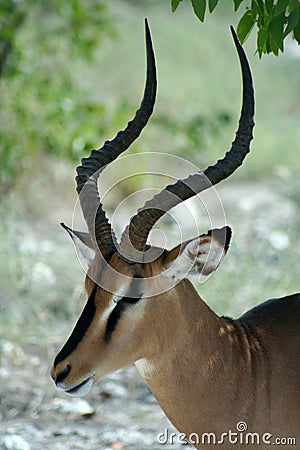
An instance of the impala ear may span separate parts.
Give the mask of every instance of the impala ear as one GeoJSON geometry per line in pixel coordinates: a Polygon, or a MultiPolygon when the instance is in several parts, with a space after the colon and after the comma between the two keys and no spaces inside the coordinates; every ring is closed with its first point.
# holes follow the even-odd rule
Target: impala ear
{"type": "Polygon", "coordinates": [[[186,242],[176,247],[168,253],[164,262],[165,274],[173,279],[182,279],[192,272],[197,272],[203,275],[208,275],[215,271],[228,250],[232,232],[230,227],[227,226],[220,229],[215,229],[211,230],[206,234],[186,242]]]}
{"type": "Polygon", "coordinates": [[[66,230],[72,239],[76,250],[83,259],[89,266],[91,262],[92,262],[94,258],[96,253],[89,233],[81,232],[73,230],[67,226],[63,223],[59,224],[66,230]]]}

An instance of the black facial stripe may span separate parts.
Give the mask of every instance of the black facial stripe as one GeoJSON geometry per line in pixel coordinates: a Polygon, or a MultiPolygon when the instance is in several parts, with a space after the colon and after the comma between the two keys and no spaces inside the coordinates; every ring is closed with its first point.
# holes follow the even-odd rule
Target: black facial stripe
{"type": "Polygon", "coordinates": [[[107,343],[110,339],[113,332],[121,316],[122,312],[126,307],[126,304],[119,300],[117,304],[111,313],[108,319],[104,336],[104,341],[107,343]]]}
{"type": "Polygon", "coordinates": [[[141,299],[142,295],[138,296],[140,297],[133,297],[135,298],[128,297],[124,297],[120,300],[119,300],[117,304],[111,313],[108,319],[107,323],[104,337],[104,341],[107,343],[110,339],[113,332],[120,318],[123,311],[130,305],[132,305],[136,303],[141,299]]]}
{"type": "Polygon", "coordinates": [[[86,304],[69,338],[55,359],[54,366],[55,366],[66,358],[75,350],[82,339],[87,330],[91,323],[95,314],[96,308],[95,301],[95,297],[97,289],[97,285],[93,291],[86,304]]]}

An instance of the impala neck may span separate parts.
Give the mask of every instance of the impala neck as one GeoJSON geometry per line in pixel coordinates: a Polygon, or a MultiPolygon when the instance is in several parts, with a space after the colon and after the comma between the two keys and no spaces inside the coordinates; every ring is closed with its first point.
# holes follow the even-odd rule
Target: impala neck
{"type": "MultiPolygon", "coordinates": [[[[187,279],[176,288],[176,298],[163,300],[157,304],[156,337],[156,350],[154,354],[135,363],[138,369],[147,382],[158,402],[170,420],[179,431],[187,434],[208,432],[213,429],[225,433],[229,427],[234,430],[237,423],[242,420],[249,420],[248,426],[252,420],[246,412],[252,410],[256,395],[252,398],[251,382],[256,363],[252,359],[250,347],[257,351],[259,344],[239,322],[217,316],[198,295],[187,279]],[[190,417],[193,410],[195,417],[190,417]]],[[[260,380],[260,386],[265,387],[264,380],[260,380]]]]}

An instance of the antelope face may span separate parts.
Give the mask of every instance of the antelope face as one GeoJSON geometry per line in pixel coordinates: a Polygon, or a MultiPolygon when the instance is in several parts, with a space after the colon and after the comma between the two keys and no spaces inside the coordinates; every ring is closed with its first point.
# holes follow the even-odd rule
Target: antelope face
{"type": "Polygon", "coordinates": [[[55,359],[51,374],[57,387],[69,394],[82,395],[87,393],[95,381],[110,372],[143,358],[149,358],[161,349],[161,331],[164,322],[172,313],[173,304],[180,297],[187,297],[190,288],[186,277],[193,269],[207,276],[216,269],[228,248],[231,235],[231,228],[214,229],[203,235],[182,244],[170,251],[147,246],[148,235],[157,220],[174,206],[206,189],[232,174],[241,163],[248,152],[252,137],[254,104],[251,74],[246,57],[232,28],[234,40],[239,56],[243,78],[243,103],[237,134],[229,152],[213,166],[168,186],[145,204],[131,220],[118,243],[100,202],[97,181],[102,170],[130,146],[142,131],[153,111],[156,93],[156,73],[154,56],[149,29],[146,22],[147,75],[144,96],[133,120],[111,141],[106,141],[101,149],[92,151],[90,157],[82,159],[82,164],[77,169],[76,183],[82,210],[88,229],[88,233],[74,231],[64,225],[82,256],[88,261],[89,268],[86,280],[87,302],[71,335],[55,359]]]}
{"type": "MultiPolygon", "coordinates": [[[[57,387],[72,395],[84,395],[89,391],[94,381],[108,373],[130,363],[136,359],[141,351],[138,344],[142,335],[140,327],[143,327],[143,314],[141,314],[141,308],[143,301],[143,290],[133,292],[133,285],[136,280],[140,281],[142,276],[138,267],[118,267],[123,264],[116,253],[111,259],[112,267],[124,271],[119,284],[115,278],[115,294],[106,290],[100,285],[105,282],[107,272],[96,256],[90,268],[92,272],[97,274],[97,284],[89,274],[86,278],[86,290],[88,299],[80,317],[72,333],[64,346],[55,359],[52,371],[52,375],[57,387]]],[[[135,287],[143,289],[139,282],[135,287]]]]}
{"type": "MultiPolygon", "coordinates": [[[[171,306],[177,295],[181,295],[179,285],[185,282],[184,278],[192,270],[208,274],[215,270],[228,249],[232,230],[228,226],[187,242],[170,251],[159,249],[162,255],[154,261],[144,264],[139,263],[131,264],[122,260],[118,253],[114,253],[107,264],[99,253],[95,255],[86,278],[86,289],[88,300],[72,333],[64,346],[55,359],[52,371],[52,375],[57,387],[72,395],[85,395],[96,381],[108,373],[144,358],[150,358],[160,345],[161,316],[158,312],[162,305],[164,309],[169,302],[171,306]],[[112,292],[107,291],[103,286],[110,286],[112,292]],[[115,274],[111,283],[112,269],[115,274]]],[[[71,229],[68,233],[73,234],[71,229]]]]}
{"type": "Polygon", "coordinates": [[[129,265],[124,263],[116,252],[110,259],[108,267],[98,253],[91,264],[86,280],[86,291],[88,300],[72,333],[64,346],[55,359],[52,371],[52,375],[57,387],[72,395],[84,395],[88,392],[95,381],[108,373],[126,365],[138,359],[143,351],[143,342],[146,338],[145,331],[146,312],[144,287],[142,282],[145,272],[137,265],[129,265]],[[113,284],[109,281],[112,292],[103,289],[112,269],[121,276],[113,278],[113,284]]]}

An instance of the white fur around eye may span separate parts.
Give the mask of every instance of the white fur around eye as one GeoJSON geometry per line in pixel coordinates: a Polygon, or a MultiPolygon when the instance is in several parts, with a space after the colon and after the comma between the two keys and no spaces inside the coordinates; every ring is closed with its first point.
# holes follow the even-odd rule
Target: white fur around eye
{"type": "Polygon", "coordinates": [[[101,324],[106,323],[106,322],[112,311],[113,311],[117,304],[123,297],[125,293],[126,289],[125,287],[121,287],[117,292],[113,294],[112,298],[108,306],[103,312],[101,316],[100,323],[101,324]]]}
{"type": "Polygon", "coordinates": [[[112,301],[116,304],[122,299],[123,295],[124,294],[113,294],[112,301]]]}
{"type": "Polygon", "coordinates": [[[116,305],[117,304],[112,301],[109,305],[103,312],[101,315],[100,321],[100,325],[106,322],[111,313],[116,306],[116,305]]]}
{"type": "Polygon", "coordinates": [[[116,304],[126,295],[126,292],[128,288],[127,286],[121,286],[114,294],[113,292],[112,301],[115,305],[116,304]]]}

